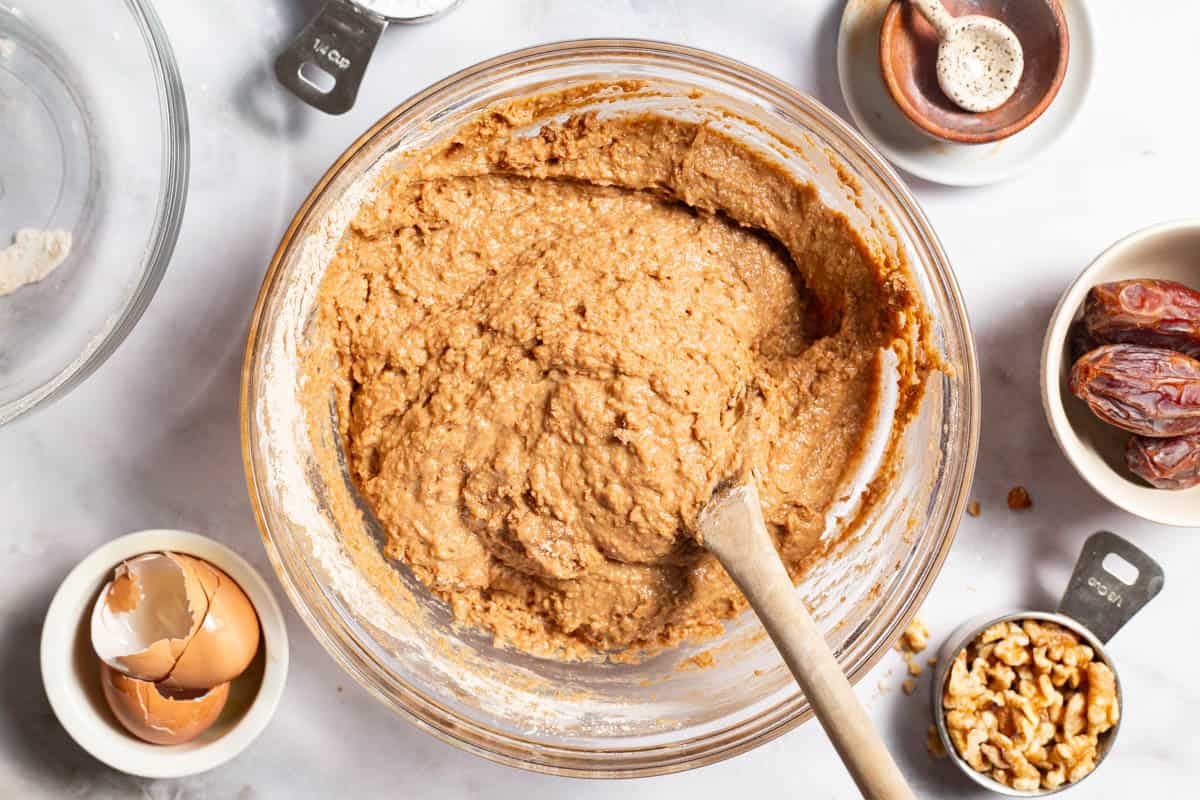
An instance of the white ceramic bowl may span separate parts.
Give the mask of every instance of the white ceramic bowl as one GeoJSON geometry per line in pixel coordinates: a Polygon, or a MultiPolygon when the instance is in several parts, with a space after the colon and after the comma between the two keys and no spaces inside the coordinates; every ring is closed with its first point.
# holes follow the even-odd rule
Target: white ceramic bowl
{"type": "Polygon", "coordinates": [[[1200,218],[1161,223],[1125,237],[1100,254],[1065,292],[1052,316],[1044,343],[1042,358],[1042,398],[1049,424],[1066,457],[1097,492],[1124,510],[1157,523],[1185,527],[1200,527],[1200,487],[1177,491],[1152,488],[1126,471],[1123,454],[1129,434],[1100,421],[1067,388],[1070,367],[1068,332],[1072,322],[1080,316],[1087,292],[1096,284],[1132,278],[1150,278],[1174,280],[1200,289],[1200,218]]]}
{"type": "Polygon", "coordinates": [[[266,582],[246,561],[225,546],[198,534],[168,530],[150,530],[126,535],[98,548],[73,569],[58,589],[47,612],[41,639],[41,668],[45,691],[55,714],[70,736],[93,757],[113,768],[129,774],[153,778],[172,778],[200,773],[219,766],[242,752],[265,728],[279,703],[285,684],[289,658],[287,634],[281,610],[266,582]],[[263,641],[249,669],[233,682],[228,702],[214,726],[191,742],[168,747],[141,742],[123,729],[109,710],[100,686],[98,661],[91,647],[89,620],[97,596],[119,562],[145,552],[175,551],[201,558],[221,568],[242,587],[259,616],[263,641]]]}

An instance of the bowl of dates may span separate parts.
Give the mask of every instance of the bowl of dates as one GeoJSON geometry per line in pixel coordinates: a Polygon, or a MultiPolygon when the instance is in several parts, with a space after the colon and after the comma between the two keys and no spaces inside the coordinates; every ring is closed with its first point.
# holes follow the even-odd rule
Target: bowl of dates
{"type": "Polygon", "coordinates": [[[1200,527],[1200,220],[1181,220],[1147,228],[1122,239],[1100,255],[1064,293],[1051,319],[1042,354],[1042,397],[1049,424],[1066,457],[1095,490],[1124,510],[1165,525],[1200,527]]]}

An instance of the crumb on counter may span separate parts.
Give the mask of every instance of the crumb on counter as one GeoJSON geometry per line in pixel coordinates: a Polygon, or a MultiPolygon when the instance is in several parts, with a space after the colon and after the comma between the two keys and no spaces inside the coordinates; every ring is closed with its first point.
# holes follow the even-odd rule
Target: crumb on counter
{"type": "Polygon", "coordinates": [[[948,754],[934,724],[930,724],[927,729],[926,744],[926,749],[933,758],[942,759],[948,757],[948,754]]]}
{"type": "Polygon", "coordinates": [[[923,671],[923,666],[914,656],[928,647],[929,632],[928,628],[920,618],[914,617],[893,648],[901,653],[909,677],[903,682],[902,687],[906,694],[911,694],[915,687],[915,681],[910,680],[921,675],[923,671]]]}
{"type": "Polygon", "coordinates": [[[914,617],[901,636],[900,643],[903,650],[914,654],[922,652],[928,645],[930,631],[924,622],[918,617],[914,617]]]}
{"type": "Polygon", "coordinates": [[[1018,485],[1010,489],[1007,496],[1007,504],[1010,510],[1023,510],[1031,508],[1033,504],[1032,499],[1027,489],[1024,486],[1018,485]]]}
{"type": "Polygon", "coordinates": [[[967,507],[967,513],[972,517],[979,517],[981,513],[981,503],[977,500],[971,500],[967,507]]]}

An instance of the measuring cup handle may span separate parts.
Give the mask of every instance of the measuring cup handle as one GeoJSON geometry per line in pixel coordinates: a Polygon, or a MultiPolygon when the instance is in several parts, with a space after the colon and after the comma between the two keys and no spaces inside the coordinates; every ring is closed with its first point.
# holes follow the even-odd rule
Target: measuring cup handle
{"type": "Polygon", "coordinates": [[[1111,532],[1101,531],[1092,535],[1085,543],[1069,584],[1060,604],[1059,611],[1081,623],[1105,643],[1131,618],[1160,592],[1164,584],[1164,574],[1162,568],[1144,552],[1126,540],[1111,532]],[[1109,555],[1116,555],[1137,569],[1137,576],[1132,584],[1126,583],[1103,566],[1109,555]]]}
{"type": "Polygon", "coordinates": [[[353,107],[364,73],[377,42],[387,26],[387,20],[358,9],[345,0],[328,0],[321,10],[275,61],[275,73],[281,84],[309,104],[322,111],[335,115],[345,113],[353,107]]]}

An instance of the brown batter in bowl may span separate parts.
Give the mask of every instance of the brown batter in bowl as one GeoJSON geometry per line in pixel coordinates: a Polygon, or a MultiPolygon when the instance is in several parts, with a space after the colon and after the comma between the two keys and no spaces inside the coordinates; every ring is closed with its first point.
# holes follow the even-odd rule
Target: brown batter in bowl
{"type": "Polygon", "coordinates": [[[613,115],[575,111],[582,99],[639,92],[637,84],[599,85],[499,104],[443,141],[385,172],[345,235],[320,288],[320,329],[309,371],[317,390],[335,393],[343,443],[355,484],[383,526],[386,555],[408,565],[465,622],[484,627],[505,643],[555,658],[665,646],[714,635],[747,604],[715,559],[695,544],[696,519],[718,483],[753,470],[776,544],[795,579],[819,553],[827,516],[874,431],[881,352],[898,349],[900,381],[913,389],[892,412],[900,433],[930,366],[923,309],[904,266],[873,257],[844,216],[825,207],[814,190],[712,125],[649,114],[613,115]]]}
{"type": "MultiPolygon", "coordinates": [[[[454,610],[407,561],[388,557],[389,526],[363,488],[343,431],[355,414],[338,406],[341,363],[323,308],[324,280],[364,202],[379,203],[387,175],[401,174],[498,106],[567,92],[572,111],[516,129],[518,137],[595,110],[602,121],[648,117],[697,126],[753,155],[846,221],[871,261],[882,266],[881,297],[891,276],[902,277],[929,317],[897,314],[891,336],[885,311],[878,336],[892,344],[868,371],[879,377],[868,412],[875,422],[824,516],[824,526],[797,586],[852,681],[866,673],[906,626],[939,568],[967,499],[978,434],[978,378],[967,320],[950,269],[926,221],[903,185],[876,154],[826,109],[777,80],[720,57],[668,44],[594,40],[533,48],[466,70],[405,103],[364,134],[322,179],[290,227],[266,278],[252,326],[244,379],[243,418],[247,474],[268,554],[300,615],[339,664],[385,704],[447,741],[503,763],[561,774],[622,777],[670,772],[719,760],[768,740],[807,718],[808,706],[752,613],[724,618],[719,636],[662,649],[662,638],[612,651],[634,659],[597,658],[593,644],[574,636],[548,658],[530,655],[454,610]],[[906,382],[904,371],[927,340],[945,368],[926,372],[925,392],[906,382]],[[595,95],[591,88],[624,77],[637,78],[595,95]]],[[[802,276],[788,294],[806,309],[801,360],[842,328],[837,316],[812,313],[818,298],[838,297],[802,276]]],[[[748,348],[734,359],[749,385],[774,360],[789,361],[786,352],[748,348]]],[[[656,216],[676,205],[665,186],[647,190],[605,181],[575,181],[625,195],[652,194],[656,216]]],[[[730,222],[732,215],[691,205],[747,250],[746,228],[759,240],[782,239],[730,222]]],[[[686,569],[693,554],[685,527],[671,541],[674,555],[635,567],[686,569]]],[[[769,243],[763,264],[788,265],[793,276],[809,275],[787,249],[769,243]]],[[[520,178],[487,168],[473,177],[520,178]]],[[[654,351],[657,368],[678,362],[654,351]]],[[[448,329],[423,324],[420,329],[441,337],[448,329]]],[[[709,440],[732,446],[720,431],[709,440]]],[[[498,418],[501,408],[480,407],[498,418]]]]}

